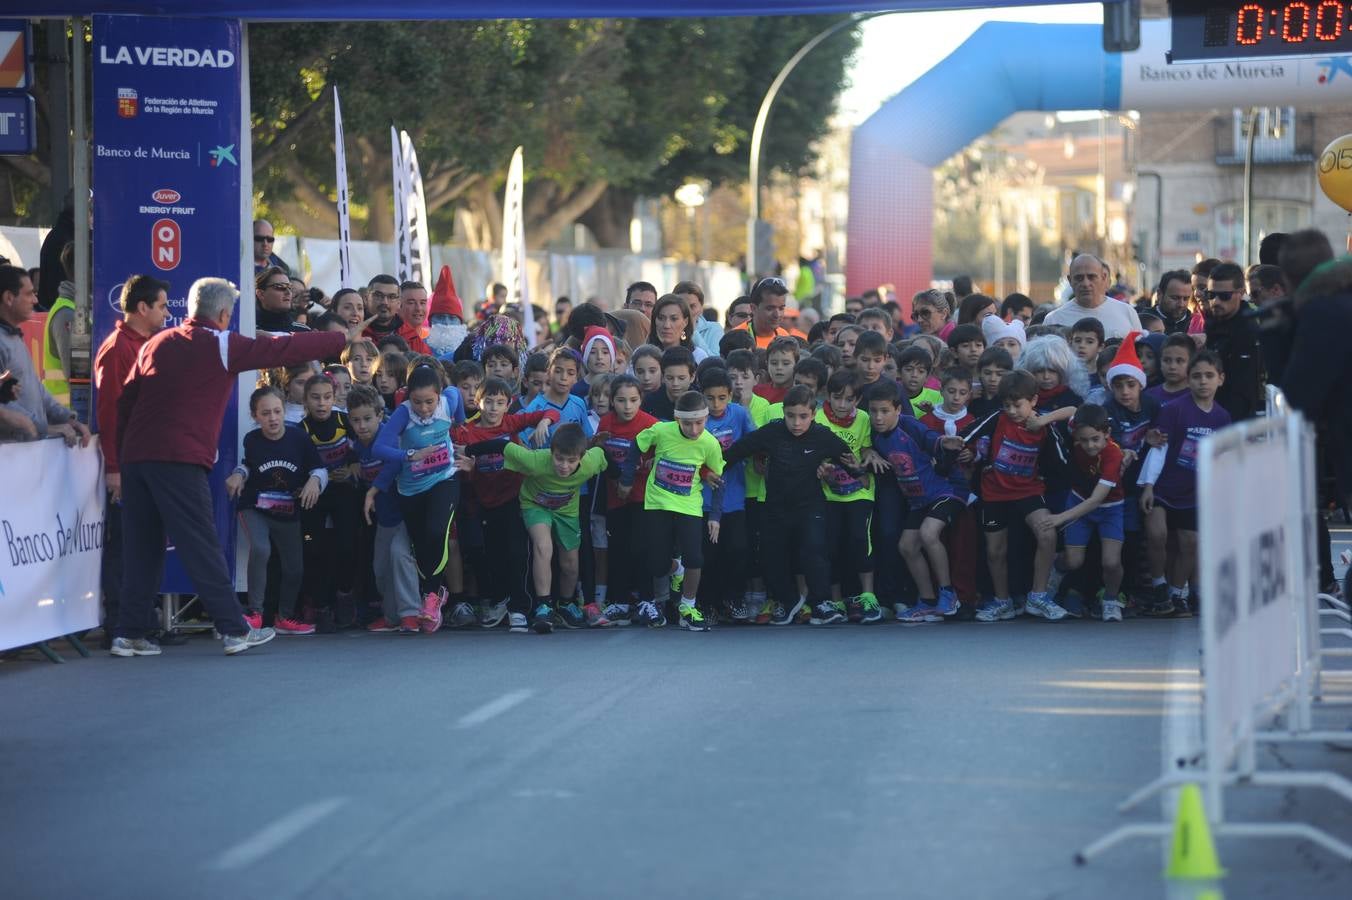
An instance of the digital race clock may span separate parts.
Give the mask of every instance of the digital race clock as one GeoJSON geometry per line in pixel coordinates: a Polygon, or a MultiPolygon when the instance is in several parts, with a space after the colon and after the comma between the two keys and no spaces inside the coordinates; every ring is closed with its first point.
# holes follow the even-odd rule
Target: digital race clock
{"type": "Polygon", "coordinates": [[[1352,53],[1352,0],[1288,0],[1171,0],[1172,38],[1171,62],[1298,55],[1333,55],[1352,53]]]}

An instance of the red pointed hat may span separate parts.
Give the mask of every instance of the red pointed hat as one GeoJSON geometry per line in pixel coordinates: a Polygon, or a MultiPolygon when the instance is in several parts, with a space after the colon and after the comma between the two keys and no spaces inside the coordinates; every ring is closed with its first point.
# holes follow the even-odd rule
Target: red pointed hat
{"type": "Polygon", "coordinates": [[[1110,386],[1113,378],[1122,375],[1128,376],[1136,379],[1144,389],[1147,380],[1136,350],[1135,341],[1140,332],[1133,331],[1127,335],[1119,347],[1107,374],[1107,381],[1110,386]]]}
{"type": "Polygon", "coordinates": [[[450,315],[463,319],[463,304],[456,291],[449,265],[443,265],[431,299],[429,315],[450,315]]]}

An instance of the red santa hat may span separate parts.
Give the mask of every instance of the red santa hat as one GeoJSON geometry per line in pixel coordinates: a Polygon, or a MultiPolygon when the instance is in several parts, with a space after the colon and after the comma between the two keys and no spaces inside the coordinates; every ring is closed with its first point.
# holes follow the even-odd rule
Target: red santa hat
{"type": "Polygon", "coordinates": [[[581,354],[584,365],[593,344],[598,341],[603,342],[610,351],[612,366],[617,357],[615,341],[608,330],[599,326],[591,326],[586,329],[581,354]]]}
{"type": "Polygon", "coordinates": [[[447,264],[442,266],[431,300],[429,315],[451,315],[463,320],[463,304],[457,293],[453,280],[451,269],[447,264]]]}
{"type": "Polygon", "coordinates": [[[1127,335],[1119,347],[1110,367],[1107,372],[1107,382],[1110,386],[1114,377],[1125,375],[1136,379],[1143,389],[1146,385],[1147,379],[1136,350],[1135,340],[1142,333],[1133,331],[1127,335]]]}

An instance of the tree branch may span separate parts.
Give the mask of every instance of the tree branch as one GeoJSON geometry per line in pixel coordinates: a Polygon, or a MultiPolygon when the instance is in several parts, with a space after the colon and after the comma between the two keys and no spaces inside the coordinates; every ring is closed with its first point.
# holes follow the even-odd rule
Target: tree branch
{"type": "Polygon", "coordinates": [[[319,223],[328,230],[336,232],[338,225],[338,218],[335,203],[308,181],[307,177],[293,154],[283,158],[283,168],[292,183],[295,200],[304,205],[310,213],[308,217],[319,223]]]}
{"type": "Polygon", "coordinates": [[[550,214],[534,224],[529,218],[526,224],[528,245],[541,246],[554,238],[556,234],[566,226],[573,223],[602,197],[609,185],[606,180],[599,180],[585,185],[575,191],[564,202],[555,204],[550,214]]]}
{"type": "Polygon", "coordinates": [[[253,164],[256,171],[264,168],[271,163],[276,156],[289,146],[292,141],[300,137],[323,105],[325,95],[321,94],[320,98],[312,102],[283,128],[274,134],[273,139],[256,152],[253,157],[253,164]]]}
{"type": "Polygon", "coordinates": [[[44,187],[49,187],[51,183],[51,168],[32,157],[9,156],[0,158],[0,162],[12,168],[21,175],[35,182],[44,187]]]}

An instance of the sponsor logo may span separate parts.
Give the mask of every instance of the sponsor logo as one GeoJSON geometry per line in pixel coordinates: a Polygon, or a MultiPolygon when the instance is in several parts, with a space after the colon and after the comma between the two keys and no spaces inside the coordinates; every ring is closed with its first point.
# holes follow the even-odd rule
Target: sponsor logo
{"type": "Polygon", "coordinates": [[[120,118],[135,118],[138,113],[138,95],[135,89],[129,88],[119,88],[117,94],[117,111],[120,118]]]}
{"type": "Polygon", "coordinates": [[[1317,79],[1318,83],[1322,85],[1332,83],[1340,73],[1344,73],[1352,80],[1352,57],[1333,57],[1317,61],[1317,65],[1320,69],[1320,73],[1317,79]]]}
{"type": "Polygon", "coordinates": [[[159,219],[152,226],[151,262],[161,271],[170,271],[178,267],[181,261],[182,243],[180,227],[173,219],[159,219]]]}
{"type": "Polygon", "coordinates": [[[114,50],[108,45],[100,45],[98,64],[115,66],[119,64],[164,67],[211,68],[225,69],[233,67],[236,60],[234,53],[227,49],[201,49],[186,47],[165,47],[119,46],[114,50]]]}
{"type": "Polygon", "coordinates": [[[177,204],[181,199],[182,195],[176,190],[166,188],[157,190],[152,193],[153,201],[158,204],[177,204]]]}
{"type": "Polygon", "coordinates": [[[227,163],[234,166],[238,167],[238,162],[234,154],[235,144],[225,146],[218,146],[208,152],[211,157],[210,164],[213,167],[220,167],[227,163]]]}

